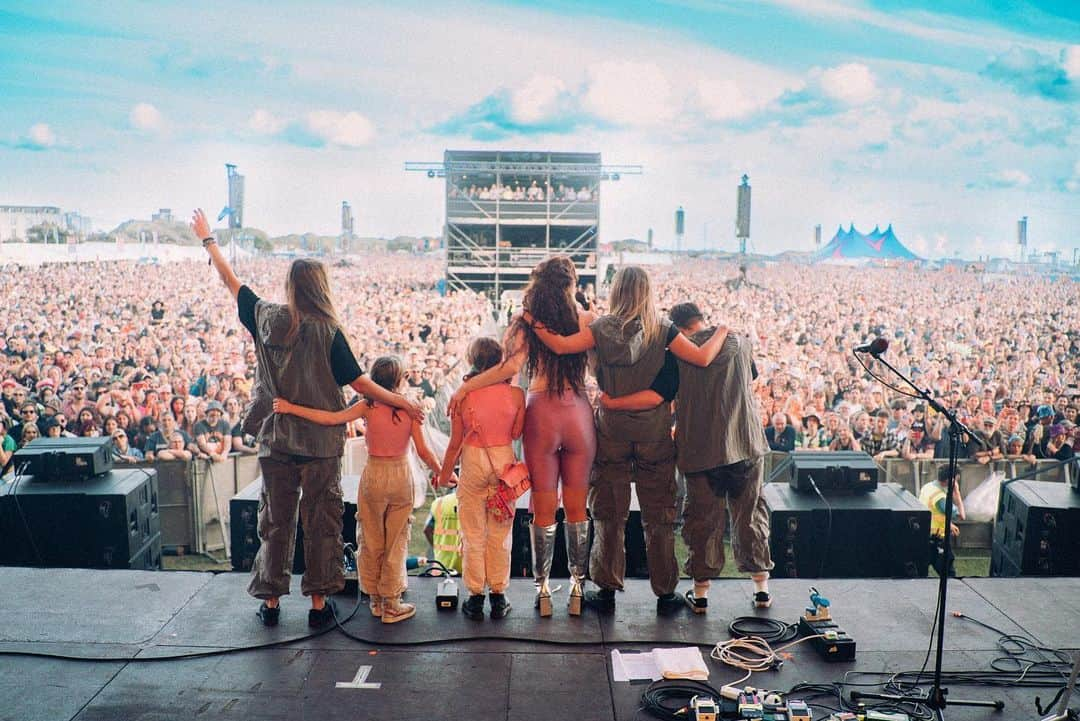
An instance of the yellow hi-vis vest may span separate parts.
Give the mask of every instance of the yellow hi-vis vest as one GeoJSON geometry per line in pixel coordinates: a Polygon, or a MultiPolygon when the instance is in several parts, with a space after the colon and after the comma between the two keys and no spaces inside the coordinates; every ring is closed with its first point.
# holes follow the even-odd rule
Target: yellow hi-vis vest
{"type": "Polygon", "coordinates": [[[447,567],[456,571],[460,574],[462,570],[462,540],[460,530],[458,512],[458,506],[456,494],[448,494],[438,498],[432,503],[431,512],[434,522],[433,541],[434,558],[447,567]]]}
{"type": "Polygon", "coordinates": [[[946,522],[944,513],[938,510],[938,503],[943,502],[946,496],[945,490],[941,488],[939,483],[931,482],[924,485],[920,491],[919,496],[920,501],[931,510],[931,536],[943,538],[946,531],[946,522]]]}

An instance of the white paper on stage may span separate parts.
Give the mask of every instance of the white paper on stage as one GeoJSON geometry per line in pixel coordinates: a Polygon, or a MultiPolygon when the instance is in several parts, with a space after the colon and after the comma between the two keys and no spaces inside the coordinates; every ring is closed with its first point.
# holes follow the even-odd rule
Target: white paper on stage
{"type": "Polygon", "coordinates": [[[629,653],[612,650],[612,676],[614,681],[678,679],[708,680],[709,672],[699,647],[694,646],[670,648],[658,648],[642,653],[629,653]]]}
{"type": "Polygon", "coordinates": [[[663,677],[656,663],[655,658],[651,652],[633,653],[624,653],[613,649],[611,653],[612,661],[612,679],[617,682],[628,682],[634,680],[659,680],[663,677]]]}

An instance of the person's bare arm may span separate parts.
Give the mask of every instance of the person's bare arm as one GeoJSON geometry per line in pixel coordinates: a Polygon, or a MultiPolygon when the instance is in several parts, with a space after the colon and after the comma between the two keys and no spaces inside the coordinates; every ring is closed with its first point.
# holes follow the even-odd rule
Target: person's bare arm
{"type": "MultiPolygon", "coordinates": [[[[204,244],[211,261],[223,283],[230,292],[235,301],[242,285],[225,258],[218,245],[215,241],[204,244]]],[[[196,209],[193,214],[191,228],[198,239],[202,241],[213,237],[210,225],[202,209],[196,209]]]]}
{"type": "Polygon", "coordinates": [[[527,358],[524,339],[521,333],[517,331],[512,339],[513,343],[509,346],[515,350],[503,362],[472,377],[461,385],[453,394],[448,404],[447,413],[452,417],[458,410],[462,401],[472,391],[509,380],[517,375],[522,369],[527,358]]]}
{"type": "Polygon", "coordinates": [[[628,411],[648,410],[656,407],[665,401],[663,397],[654,391],[646,389],[638,392],[616,398],[601,392],[599,396],[599,400],[602,407],[609,410],[628,411]]]}
{"type": "Polygon", "coordinates": [[[532,327],[537,336],[549,350],[558,355],[565,355],[579,353],[595,348],[595,339],[591,330],[588,326],[580,328],[578,332],[571,335],[562,335],[552,332],[540,323],[534,322],[532,327]]]}
{"type": "Polygon", "coordinates": [[[441,468],[438,460],[427,445],[423,435],[421,422],[413,420],[412,425],[412,430],[411,435],[419,456],[437,478],[441,475],[441,468]]]}
{"type": "Polygon", "coordinates": [[[524,391],[516,387],[514,395],[517,405],[517,411],[512,428],[511,437],[517,439],[521,437],[524,427],[526,407],[524,391]]]}
{"type": "Polygon", "coordinates": [[[704,344],[698,346],[680,333],[675,338],[668,347],[674,355],[685,362],[701,367],[706,367],[713,361],[718,354],[728,334],[728,329],[721,325],[704,344]]]}
{"type": "Polygon", "coordinates": [[[295,415],[318,424],[329,426],[342,425],[350,421],[362,418],[367,414],[368,406],[363,402],[359,402],[342,410],[336,412],[312,408],[294,404],[282,398],[275,398],[273,402],[274,413],[295,415]]]}
{"type": "Polygon", "coordinates": [[[371,398],[378,402],[403,410],[414,420],[422,421],[424,417],[424,411],[421,405],[412,401],[400,394],[389,391],[375,383],[366,375],[361,375],[348,385],[360,394],[371,398]]]}
{"type": "Polygon", "coordinates": [[[453,470],[461,453],[464,434],[464,423],[459,411],[451,417],[451,435],[438,477],[437,486],[446,487],[452,485],[451,480],[453,470]]]}

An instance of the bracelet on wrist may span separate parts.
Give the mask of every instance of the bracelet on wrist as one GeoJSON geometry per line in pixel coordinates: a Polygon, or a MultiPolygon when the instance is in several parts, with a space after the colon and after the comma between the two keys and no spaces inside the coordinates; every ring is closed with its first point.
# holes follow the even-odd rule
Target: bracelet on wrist
{"type": "Polygon", "coordinates": [[[202,244],[204,248],[208,247],[211,243],[216,243],[216,239],[212,236],[202,239],[202,244]]]}

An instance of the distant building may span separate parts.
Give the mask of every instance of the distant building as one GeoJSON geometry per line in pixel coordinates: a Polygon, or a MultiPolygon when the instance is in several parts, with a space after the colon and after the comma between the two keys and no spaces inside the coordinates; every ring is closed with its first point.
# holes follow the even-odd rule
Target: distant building
{"type": "Polygon", "coordinates": [[[91,218],[82,215],[75,211],[71,211],[63,214],[64,227],[79,238],[84,238],[92,233],[92,225],[91,218]]]}
{"type": "Polygon", "coordinates": [[[162,208],[156,213],[152,214],[152,221],[157,222],[170,223],[174,221],[170,208],[162,208]]]}
{"type": "Polygon", "coordinates": [[[29,229],[35,226],[46,225],[57,227],[63,225],[63,218],[59,207],[47,206],[16,206],[0,205],[0,242],[19,241],[27,241],[29,229]]]}

